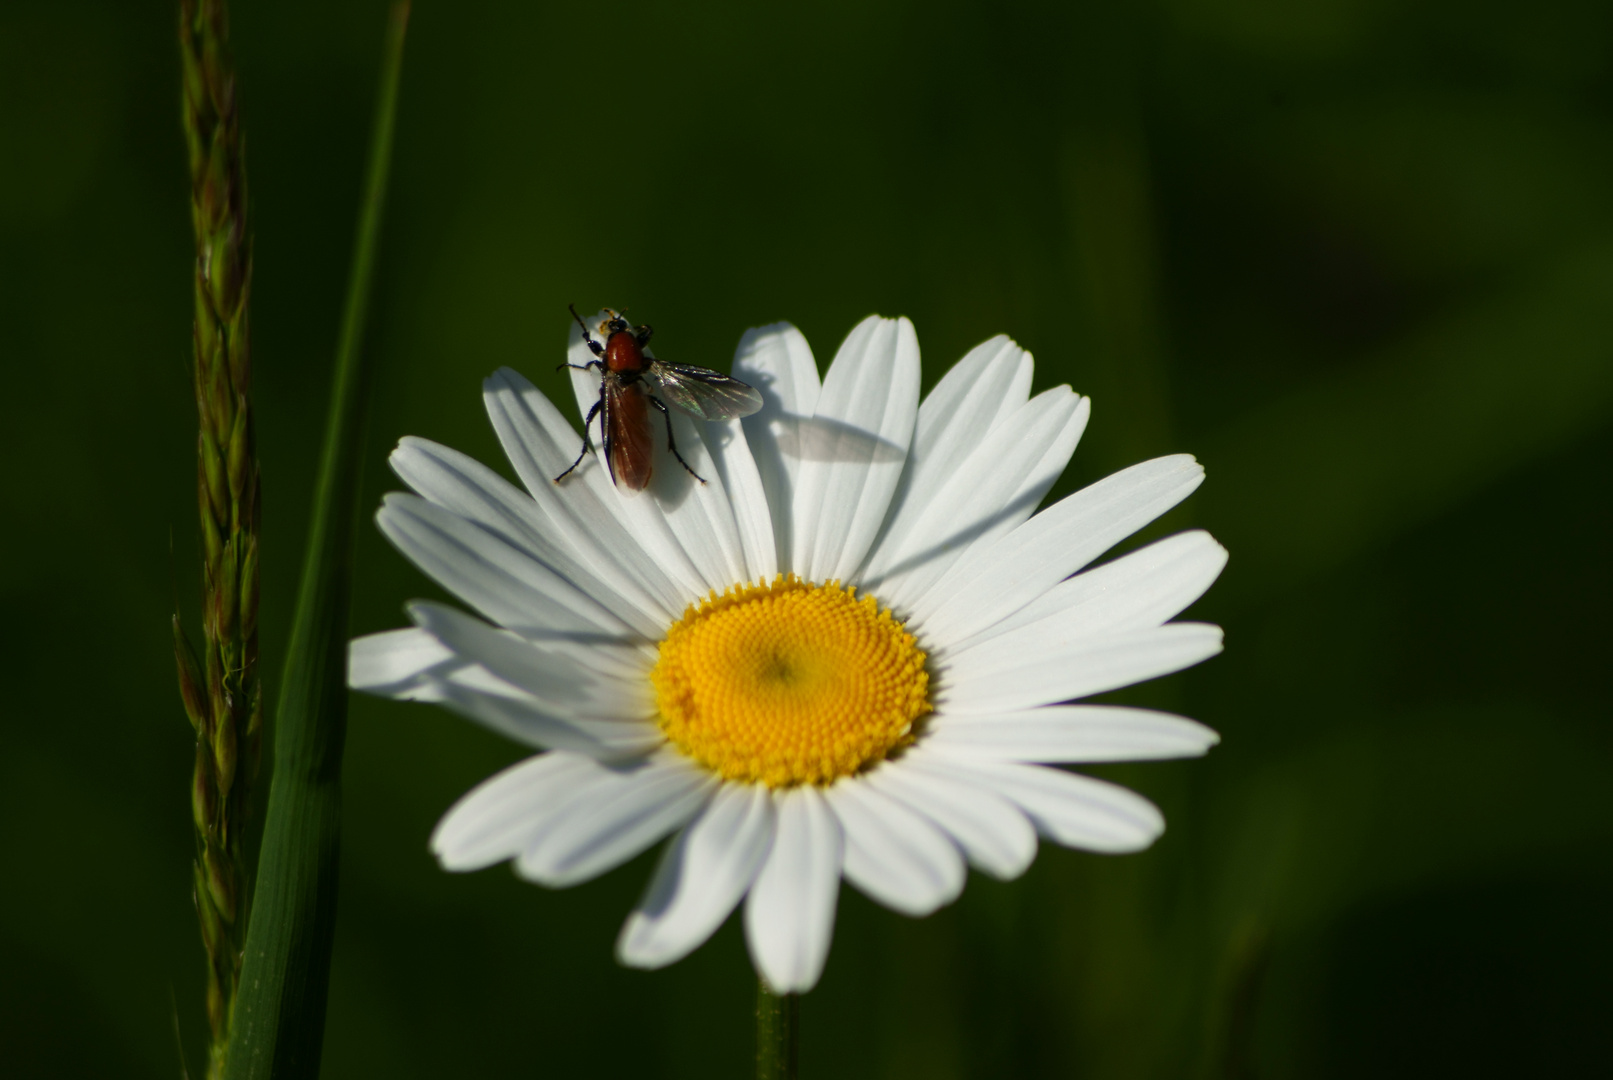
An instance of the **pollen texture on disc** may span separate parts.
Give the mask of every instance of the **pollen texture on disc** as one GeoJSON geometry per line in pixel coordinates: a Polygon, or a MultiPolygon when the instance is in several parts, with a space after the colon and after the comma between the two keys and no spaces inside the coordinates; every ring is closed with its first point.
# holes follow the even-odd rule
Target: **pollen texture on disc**
{"type": "Polygon", "coordinates": [[[901,625],[871,597],[857,598],[854,589],[808,583],[782,575],[771,584],[741,586],[689,608],[663,640],[652,676],[664,732],[681,751],[729,780],[759,782],[778,787],[800,784],[828,784],[874,763],[910,740],[914,722],[930,710],[924,655],[901,625]]]}

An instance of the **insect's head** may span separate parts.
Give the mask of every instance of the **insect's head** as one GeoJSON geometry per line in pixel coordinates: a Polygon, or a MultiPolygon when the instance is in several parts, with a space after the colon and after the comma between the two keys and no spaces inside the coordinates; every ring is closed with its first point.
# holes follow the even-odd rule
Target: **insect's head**
{"type": "Polygon", "coordinates": [[[630,325],[622,313],[606,308],[606,312],[611,317],[600,326],[600,333],[607,338],[615,333],[630,330],[630,325]]]}
{"type": "Polygon", "coordinates": [[[653,331],[648,325],[633,327],[626,318],[624,312],[607,308],[602,310],[607,317],[593,324],[592,320],[586,321],[577,311],[575,305],[569,305],[569,310],[597,356],[602,348],[618,333],[627,333],[635,339],[640,347],[645,346],[653,331]],[[590,332],[598,334],[604,342],[593,342],[590,332]]]}

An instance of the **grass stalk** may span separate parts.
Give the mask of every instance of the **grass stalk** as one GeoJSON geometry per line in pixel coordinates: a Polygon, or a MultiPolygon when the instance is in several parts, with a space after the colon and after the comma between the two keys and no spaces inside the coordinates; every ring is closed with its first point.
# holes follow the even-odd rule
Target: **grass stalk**
{"type": "Polygon", "coordinates": [[[385,199],[409,4],[397,1],[391,8],[383,51],[381,76],[344,311],[335,357],[332,394],[318,472],[309,533],[276,717],[273,768],[250,924],[247,928],[240,983],[233,1007],[224,1076],[231,1080],[314,1077],[319,1069],[336,907],[341,767],[346,718],[346,653],[364,409],[369,379],[362,345],[385,199]]]}
{"type": "Polygon", "coordinates": [[[222,0],[181,0],[179,34],[182,75],[182,120],[187,146],[195,249],[193,343],[193,381],[199,421],[197,483],[203,555],[202,656],[197,658],[174,613],[173,633],[182,700],[196,736],[191,795],[195,833],[193,893],[207,956],[206,1005],[210,1031],[208,1077],[220,1077],[246,924],[248,895],[243,845],[250,786],[258,770],[262,733],[262,691],[258,673],[257,601],[260,486],[251,406],[250,299],[252,280],[251,238],[247,221],[247,185],[233,69],[228,52],[227,15],[222,0]]]}

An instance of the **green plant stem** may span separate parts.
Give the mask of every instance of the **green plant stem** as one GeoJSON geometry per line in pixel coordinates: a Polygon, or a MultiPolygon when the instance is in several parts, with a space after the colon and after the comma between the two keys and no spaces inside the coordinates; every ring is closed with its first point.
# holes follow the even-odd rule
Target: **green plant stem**
{"type": "Polygon", "coordinates": [[[387,184],[409,3],[397,2],[391,9],[357,234],[335,364],[334,383],[276,722],[274,761],[257,881],[231,1030],[225,1076],[232,1080],[318,1076],[336,905],[340,807],[340,771],[345,733],[347,631],[364,402],[369,379],[362,344],[387,184]]]}
{"type": "Polygon", "coordinates": [[[799,994],[775,995],[763,980],[759,980],[756,1011],[757,1023],[757,1080],[794,1080],[797,1076],[798,1044],[799,994]]]}

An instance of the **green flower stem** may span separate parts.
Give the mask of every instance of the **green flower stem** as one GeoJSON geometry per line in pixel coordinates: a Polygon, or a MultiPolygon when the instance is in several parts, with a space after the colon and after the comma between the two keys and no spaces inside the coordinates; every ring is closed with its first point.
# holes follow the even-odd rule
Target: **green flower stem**
{"type": "Polygon", "coordinates": [[[347,635],[364,407],[368,378],[362,343],[385,197],[409,4],[397,1],[391,9],[385,41],[381,79],[344,314],[335,359],[334,384],[276,722],[274,762],[257,881],[230,1030],[225,1076],[232,1080],[315,1077],[319,1069],[336,904],[340,807],[340,771],[345,733],[347,635]]]}
{"type": "Polygon", "coordinates": [[[210,1029],[208,1077],[220,1077],[247,916],[243,839],[249,789],[258,769],[262,730],[262,700],[257,668],[259,485],[251,406],[249,322],[252,264],[243,152],[223,0],[181,0],[179,27],[184,131],[187,145],[195,251],[193,345],[195,395],[199,419],[197,480],[203,553],[203,657],[197,659],[174,614],[173,630],[182,701],[197,737],[191,791],[196,844],[192,890],[208,958],[206,1000],[210,1029]]]}
{"type": "Polygon", "coordinates": [[[797,1077],[799,998],[797,994],[776,995],[767,986],[764,980],[759,980],[757,999],[757,1080],[793,1080],[797,1077]]]}

